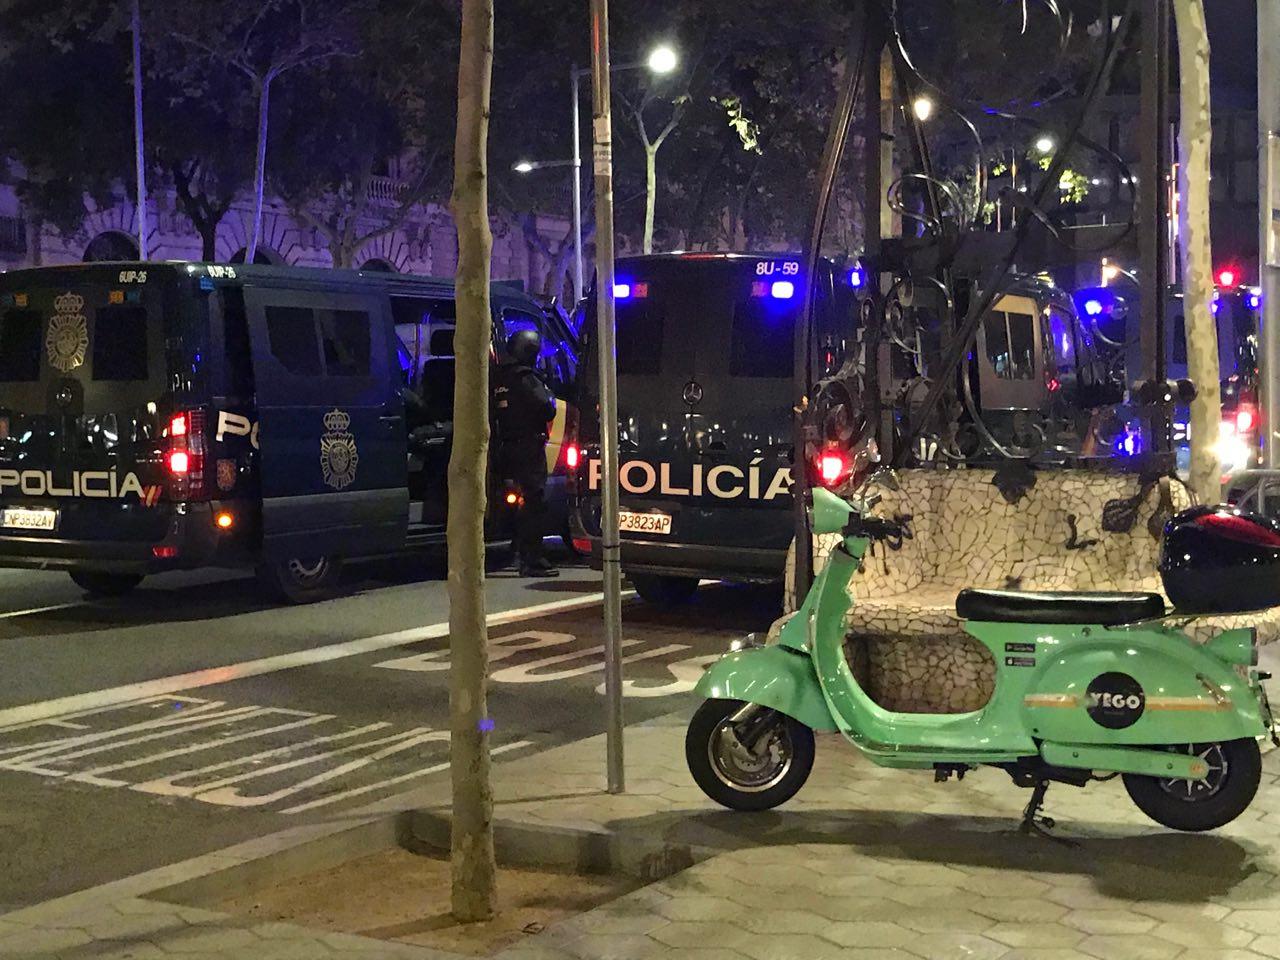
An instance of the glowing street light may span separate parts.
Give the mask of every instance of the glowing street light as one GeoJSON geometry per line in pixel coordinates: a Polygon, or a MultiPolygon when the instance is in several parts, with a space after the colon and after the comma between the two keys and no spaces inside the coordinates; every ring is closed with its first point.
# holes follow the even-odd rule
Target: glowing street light
{"type": "Polygon", "coordinates": [[[913,102],[913,111],[916,118],[921,122],[927,122],[933,114],[934,108],[933,100],[925,96],[918,96],[913,102]]]}
{"type": "Polygon", "coordinates": [[[1035,142],[1034,146],[1037,151],[1042,154],[1048,154],[1052,152],[1055,146],[1055,141],[1050,135],[1041,135],[1035,142]]]}
{"type": "Polygon", "coordinates": [[[679,61],[676,51],[668,45],[660,45],[651,51],[646,62],[648,69],[655,74],[667,74],[672,72],[677,68],[679,61]]]}
{"type": "Polygon", "coordinates": [[[535,168],[534,163],[527,161],[520,161],[513,166],[513,171],[524,174],[532,172],[535,168]]]}

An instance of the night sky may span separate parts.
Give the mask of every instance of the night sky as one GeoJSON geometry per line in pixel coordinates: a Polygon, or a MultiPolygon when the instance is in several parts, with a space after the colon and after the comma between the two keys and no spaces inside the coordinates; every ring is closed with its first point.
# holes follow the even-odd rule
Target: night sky
{"type": "Polygon", "coordinates": [[[1206,12],[1210,36],[1214,107],[1256,108],[1257,61],[1256,0],[1205,0],[1206,12]]]}

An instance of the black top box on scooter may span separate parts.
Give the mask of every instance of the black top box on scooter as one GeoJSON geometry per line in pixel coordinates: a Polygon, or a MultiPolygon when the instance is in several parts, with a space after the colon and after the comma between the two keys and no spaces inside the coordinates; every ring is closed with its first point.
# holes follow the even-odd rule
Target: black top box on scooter
{"type": "Polygon", "coordinates": [[[1225,505],[1216,507],[1200,506],[1178,513],[1165,526],[1160,554],[1159,569],[1166,594],[1179,613],[1200,614],[1240,613],[1280,606],[1280,523],[1257,514],[1245,513],[1225,505]]]}

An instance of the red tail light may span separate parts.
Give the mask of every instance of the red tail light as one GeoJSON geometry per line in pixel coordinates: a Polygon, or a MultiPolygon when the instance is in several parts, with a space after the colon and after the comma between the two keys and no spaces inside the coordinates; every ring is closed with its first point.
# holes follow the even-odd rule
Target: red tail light
{"type": "Polygon", "coordinates": [[[565,445],[564,452],[565,463],[568,469],[573,470],[577,470],[581,457],[581,450],[576,444],[570,443],[565,445]]]}
{"type": "Polygon", "coordinates": [[[203,409],[174,413],[169,422],[168,449],[163,460],[170,476],[168,487],[170,499],[177,500],[203,499],[207,493],[204,474],[205,444],[205,417],[203,409]]]}
{"type": "Polygon", "coordinates": [[[1257,425],[1258,419],[1257,413],[1252,407],[1241,406],[1237,411],[1235,415],[1235,423],[1237,433],[1242,434],[1252,432],[1257,425]]]}
{"type": "Polygon", "coordinates": [[[821,483],[827,487],[835,487],[848,476],[851,468],[848,458],[843,452],[836,450],[829,450],[822,453],[817,459],[818,477],[821,483]]]}

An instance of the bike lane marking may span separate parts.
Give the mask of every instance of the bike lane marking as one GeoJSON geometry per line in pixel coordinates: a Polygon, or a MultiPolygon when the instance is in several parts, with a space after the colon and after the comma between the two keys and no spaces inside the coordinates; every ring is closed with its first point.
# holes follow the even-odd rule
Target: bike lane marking
{"type": "MultiPolygon", "coordinates": [[[[323,663],[434,639],[447,638],[449,625],[445,622],[268,657],[37,702],[0,710],[0,730],[98,708],[108,707],[284,670],[323,663]]],[[[586,608],[600,604],[603,598],[601,592],[554,601],[487,615],[486,622],[490,628],[556,613],[586,608]]]]}

